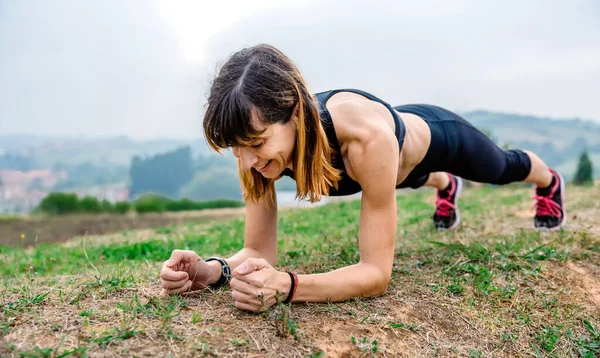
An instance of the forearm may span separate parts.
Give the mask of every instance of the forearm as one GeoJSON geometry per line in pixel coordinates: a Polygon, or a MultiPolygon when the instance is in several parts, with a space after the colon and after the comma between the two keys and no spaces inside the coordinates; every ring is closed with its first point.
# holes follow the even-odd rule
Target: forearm
{"type": "Polygon", "coordinates": [[[378,295],[386,291],[390,279],[390,275],[382,272],[381,269],[374,265],[366,263],[360,263],[355,265],[344,267],[337,270],[326,273],[305,275],[298,275],[298,287],[294,296],[293,301],[304,302],[325,302],[329,301],[334,302],[343,301],[355,297],[370,297],[378,295]]]}
{"type": "Polygon", "coordinates": [[[245,247],[237,253],[229,258],[225,259],[231,268],[232,271],[241,264],[249,258],[263,258],[266,260],[274,267],[276,266],[277,257],[276,253],[275,255],[260,251],[249,247],[245,247]]]}
{"type": "MultiPolygon", "coordinates": [[[[271,265],[275,267],[277,258],[276,253],[275,255],[260,251],[249,247],[245,247],[238,252],[234,255],[228,258],[225,258],[225,260],[230,267],[232,273],[234,269],[245,261],[249,258],[263,258],[267,260],[271,265]]],[[[211,268],[211,278],[210,280],[211,284],[217,282],[221,276],[222,269],[221,264],[217,261],[211,261],[207,263],[211,268]]]]}

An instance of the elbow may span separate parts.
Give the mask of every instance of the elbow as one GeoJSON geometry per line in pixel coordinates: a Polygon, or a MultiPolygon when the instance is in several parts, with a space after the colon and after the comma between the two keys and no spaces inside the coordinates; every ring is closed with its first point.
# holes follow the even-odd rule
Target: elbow
{"type": "Polygon", "coordinates": [[[374,287],[372,296],[378,296],[384,294],[387,290],[389,285],[390,279],[391,278],[386,278],[388,279],[383,279],[378,281],[374,287]]]}
{"type": "Polygon", "coordinates": [[[389,281],[373,281],[369,286],[367,289],[363,290],[363,294],[361,295],[364,297],[375,297],[384,294],[387,290],[389,281]]]}
{"type": "Polygon", "coordinates": [[[368,284],[365,291],[365,297],[369,297],[378,296],[385,293],[391,280],[391,272],[384,271],[379,268],[374,267],[373,271],[368,284]]]}

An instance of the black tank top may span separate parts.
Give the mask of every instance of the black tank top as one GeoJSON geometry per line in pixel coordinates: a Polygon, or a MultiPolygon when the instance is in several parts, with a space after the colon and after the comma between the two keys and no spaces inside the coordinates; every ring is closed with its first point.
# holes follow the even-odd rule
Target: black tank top
{"type": "MultiPolygon", "coordinates": [[[[341,92],[350,92],[355,93],[382,104],[391,111],[395,124],[395,134],[397,138],[400,150],[402,149],[405,133],[405,129],[404,124],[396,111],[392,107],[392,106],[371,94],[357,89],[336,89],[315,94],[319,104],[320,119],[327,136],[330,146],[339,154],[332,157],[332,163],[333,167],[341,171],[341,179],[338,183],[338,187],[337,191],[334,187],[330,188],[329,196],[338,196],[351,195],[360,192],[362,189],[359,183],[350,178],[347,173],[340,153],[340,147],[335,133],[335,129],[329,112],[326,107],[326,103],[329,98],[335,94],[341,92]]],[[[293,178],[293,172],[286,168],[281,174],[293,178]]]]}

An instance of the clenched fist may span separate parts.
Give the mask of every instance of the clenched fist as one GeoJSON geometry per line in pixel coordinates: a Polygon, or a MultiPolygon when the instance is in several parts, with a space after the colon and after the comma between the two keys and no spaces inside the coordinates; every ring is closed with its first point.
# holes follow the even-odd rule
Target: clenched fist
{"type": "Polygon", "coordinates": [[[216,281],[212,276],[211,266],[198,256],[194,251],[186,250],[174,250],[170,258],[163,264],[160,275],[162,282],[162,287],[161,296],[177,294],[189,291],[199,290],[207,287],[211,284],[214,284],[216,281]]]}

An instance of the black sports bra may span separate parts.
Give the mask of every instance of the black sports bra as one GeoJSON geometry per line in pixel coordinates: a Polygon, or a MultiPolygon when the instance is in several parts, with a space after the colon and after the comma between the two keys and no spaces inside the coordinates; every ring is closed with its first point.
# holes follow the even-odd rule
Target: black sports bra
{"type": "MultiPolygon", "coordinates": [[[[405,127],[403,122],[397,112],[391,106],[391,105],[368,93],[357,89],[336,89],[315,94],[319,104],[320,116],[321,121],[331,147],[338,153],[340,153],[340,147],[335,133],[335,129],[329,112],[326,107],[326,103],[329,98],[335,94],[341,92],[350,92],[359,94],[369,99],[381,103],[389,109],[395,121],[395,134],[398,140],[400,150],[402,149],[405,133],[405,127]]],[[[336,156],[332,161],[332,165],[337,169],[341,170],[341,179],[338,183],[338,190],[333,187],[330,188],[329,196],[338,196],[351,195],[360,192],[362,189],[359,183],[348,176],[341,156],[336,156]]],[[[293,178],[293,171],[287,168],[281,174],[293,178]]]]}

